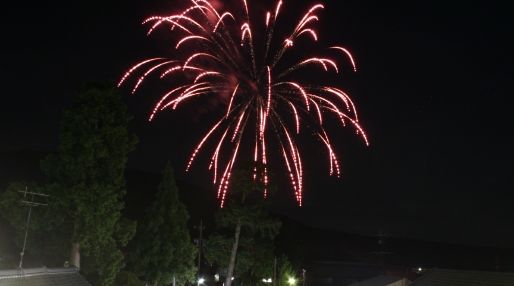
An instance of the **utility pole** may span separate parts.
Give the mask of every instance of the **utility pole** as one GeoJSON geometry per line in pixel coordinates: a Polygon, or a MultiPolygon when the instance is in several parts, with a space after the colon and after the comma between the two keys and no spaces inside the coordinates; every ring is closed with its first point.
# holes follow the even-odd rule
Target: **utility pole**
{"type": "Polygon", "coordinates": [[[385,275],[385,267],[384,256],[386,255],[393,254],[393,252],[391,252],[385,251],[385,248],[386,238],[390,236],[389,234],[388,236],[384,230],[379,230],[377,235],[376,235],[379,239],[378,238],[378,242],[381,247],[381,251],[377,252],[372,252],[375,254],[380,255],[381,259],[382,268],[380,276],[381,275],[385,275]]]}
{"type": "Polygon", "coordinates": [[[302,286],[305,286],[306,284],[306,270],[304,269],[302,269],[302,286]]]}
{"type": "Polygon", "coordinates": [[[205,226],[203,226],[203,222],[201,219],[200,224],[200,226],[194,226],[194,228],[199,230],[199,238],[194,240],[198,249],[198,264],[197,281],[197,285],[200,286],[200,271],[201,263],[201,252],[203,243],[202,234],[202,230],[205,229],[205,226]]]}
{"type": "Polygon", "coordinates": [[[273,275],[272,286],[276,286],[276,277],[277,259],[275,256],[274,261],[274,268],[273,275]]]}
{"type": "Polygon", "coordinates": [[[28,220],[27,218],[26,228],[23,246],[22,251],[20,254],[20,258],[19,269],[23,270],[22,266],[25,249],[27,239],[28,231],[30,220],[32,207],[35,206],[46,206],[47,204],[38,203],[34,202],[34,195],[35,195],[47,197],[50,196],[45,194],[40,194],[32,192],[28,192],[26,186],[25,191],[17,191],[24,193],[24,198],[26,198],[28,194],[32,194],[30,203],[29,201],[22,200],[22,202],[27,204],[29,207],[28,220]]]}

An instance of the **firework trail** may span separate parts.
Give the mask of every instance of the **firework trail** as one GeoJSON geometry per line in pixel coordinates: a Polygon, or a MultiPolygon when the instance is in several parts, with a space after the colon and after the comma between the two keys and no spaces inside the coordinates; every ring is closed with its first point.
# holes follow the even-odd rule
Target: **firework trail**
{"type": "MultiPolygon", "coordinates": [[[[218,196],[223,207],[233,166],[238,156],[244,132],[254,132],[254,161],[267,164],[266,136],[277,136],[281,151],[298,203],[302,206],[303,168],[300,153],[293,136],[300,132],[301,120],[310,120],[320,140],[327,147],[330,165],[330,175],[341,175],[338,161],[323,125],[323,118],[330,114],[340,119],[344,127],[349,122],[368,145],[367,137],[359,122],[353,101],[346,93],[335,87],[306,84],[294,80],[294,75],[308,67],[338,73],[338,64],[332,59],[316,57],[307,58],[284,69],[276,67],[286,52],[300,49],[293,44],[298,37],[307,37],[314,41],[318,41],[318,36],[312,26],[318,19],[316,12],[324,8],[321,4],[314,5],[301,19],[287,38],[273,41],[274,31],[278,24],[280,10],[284,8],[283,1],[279,0],[275,7],[260,18],[250,19],[248,1],[244,0],[231,11],[217,11],[208,0],[191,0],[191,5],[181,13],[169,16],[155,16],[147,19],[142,23],[150,25],[148,35],[158,28],[167,28],[181,36],[174,49],[184,50],[189,42],[195,43],[196,47],[185,52],[187,56],[182,59],[153,58],[138,63],[123,76],[118,86],[137,70],[144,67],[145,71],[133,88],[133,94],[149,74],[159,72],[161,79],[178,73],[192,78],[189,83],[177,86],[163,96],[150,115],[150,121],[157,112],[169,108],[175,109],[183,101],[197,97],[229,97],[227,109],[201,141],[192,154],[186,170],[190,168],[197,154],[208,140],[217,141],[209,168],[213,170],[215,183],[218,187],[218,196]],[[233,150],[228,161],[222,164],[219,157],[223,145],[230,145],[233,150]],[[254,28],[265,33],[257,38],[261,41],[254,41],[253,34],[254,28]],[[284,115],[294,117],[294,124],[286,123],[284,115]]],[[[328,48],[356,70],[355,62],[349,50],[337,46],[328,48]]],[[[267,183],[267,169],[262,180],[267,183]]]]}

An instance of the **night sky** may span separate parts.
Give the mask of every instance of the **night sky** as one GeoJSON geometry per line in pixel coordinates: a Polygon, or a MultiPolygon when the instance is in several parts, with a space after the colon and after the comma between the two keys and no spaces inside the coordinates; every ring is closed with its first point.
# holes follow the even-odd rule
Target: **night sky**
{"type": "MultiPolygon", "coordinates": [[[[319,46],[341,45],[351,50],[357,65],[357,74],[340,59],[339,69],[349,69],[333,78],[332,85],[347,91],[355,102],[361,123],[367,132],[371,144],[368,148],[353,129],[327,125],[342,167],[342,177],[338,179],[328,176],[328,160],[324,145],[308,138],[298,143],[304,158],[305,201],[302,208],[297,207],[282,162],[270,160],[276,174],[274,178],[280,193],[274,209],[308,225],[370,235],[382,229],[398,237],[485,246],[514,247],[514,162],[513,74],[512,7],[505,1],[411,1],[400,4],[383,1],[356,1],[324,0],[325,9],[318,13],[320,21],[314,25],[319,34],[319,46]]],[[[120,1],[20,1],[0,3],[0,151],[26,149],[57,152],[59,128],[63,110],[71,106],[73,94],[89,80],[119,79],[134,63],[156,56],[173,57],[174,42],[162,32],[148,38],[142,21],[152,15],[169,15],[182,9],[186,0],[120,1]]],[[[212,190],[211,181],[212,175],[201,159],[188,174],[184,172],[189,156],[212,123],[208,114],[209,106],[190,105],[179,110],[162,112],[150,123],[147,119],[161,94],[154,91],[166,82],[156,81],[132,96],[128,91],[130,86],[121,90],[134,118],[129,127],[140,139],[137,150],[129,155],[129,167],[151,172],[160,172],[170,160],[179,178],[212,190]]],[[[314,2],[284,0],[282,24],[297,22],[314,2]]],[[[260,1],[254,12],[264,11],[266,1],[260,1]]]]}

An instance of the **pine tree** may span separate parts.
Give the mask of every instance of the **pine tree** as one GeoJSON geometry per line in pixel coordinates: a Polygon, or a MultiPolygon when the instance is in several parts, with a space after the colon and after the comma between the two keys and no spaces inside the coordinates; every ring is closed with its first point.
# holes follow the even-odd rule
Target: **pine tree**
{"type": "Polygon", "coordinates": [[[60,142],[59,153],[50,155],[42,161],[42,168],[49,177],[47,191],[50,195],[49,206],[64,219],[62,227],[69,230],[71,247],[70,264],[99,279],[99,284],[106,285],[112,284],[119,269],[124,267],[123,257],[116,245],[126,245],[135,233],[135,223],[122,219],[120,212],[124,205],[122,199],[125,193],[125,185],[124,172],[127,160],[127,154],[135,148],[137,138],[127,131],[127,124],[132,117],[128,112],[120,94],[112,83],[90,83],[76,95],[73,106],[65,112],[60,133],[60,142]],[[84,265],[81,265],[81,255],[85,258],[84,265]]]}
{"type": "Polygon", "coordinates": [[[278,258],[277,265],[277,281],[275,285],[282,286],[292,285],[289,283],[289,279],[294,278],[295,278],[295,274],[293,270],[291,262],[290,262],[288,257],[284,255],[282,255],[278,258]]]}
{"type": "Polygon", "coordinates": [[[174,276],[178,285],[183,285],[188,281],[193,281],[196,270],[194,262],[197,251],[195,246],[192,242],[187,227],[187,223],[189,215],[185,206],[179,199],[179,191],[176,185],[172,167],[168,166],[164,171],[162,180],[158,188],[155,201],[146,211],[146,218],[143,222],[139,224],[137,235],[137,245],[132,257],[135,273],[144,275],[146,281],[154,285],[168,285],[172,283],[174,276]]]}

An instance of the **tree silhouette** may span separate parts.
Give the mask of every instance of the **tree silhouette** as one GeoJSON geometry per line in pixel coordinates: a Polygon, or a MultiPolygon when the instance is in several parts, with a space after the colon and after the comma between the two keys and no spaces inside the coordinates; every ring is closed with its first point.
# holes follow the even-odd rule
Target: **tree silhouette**
{"type": "Polygon", "coordinates": [[[49,206],[63,218],[63,228],[67,228],[71,234],[69,240],[71,244],[70,265],[78,267],[86,273],[98,276],[100,285],[112,285],[118,270],[124,266],[122,255],[116,244],[125,245],[135,232],[135,223],[122,219],[120,212],[124,205],[122,199],[125,193],[125,185],[124,172],[127,160],[127,154],[135,148],[137,138],[127,131],[127,124],[132,117],[128,112],[120,94],[110,82],[86,84],[85,88],[77,93],[72,107],[65,112],[59,137],[60,139],[59,153],[49,155],[42,162],[42,169],[49,177],[47,191],[49,195],[49,206]],[[83,268],[81,264],[81,254],[85,258],[83,268]]]}
{"type": "Polygon", "coordinates": [[[188,281],[193,281],[196,270],[194,259],[197,252],[195,245],[192,243],[187,226],[189,215],[184,204],[179,199],[179,190],[176,184],[172,168],[169,166],[164,170],[162,180],[158,188],[156,199],[152,205],[147,208],[145,220],[139,224],[136,241],[137,246],[132,256],[132,259],[136,273],[144,275],[146,280],[154,285],[170,285],[175,277],[178,285],[183,285],[188,281]]]}

